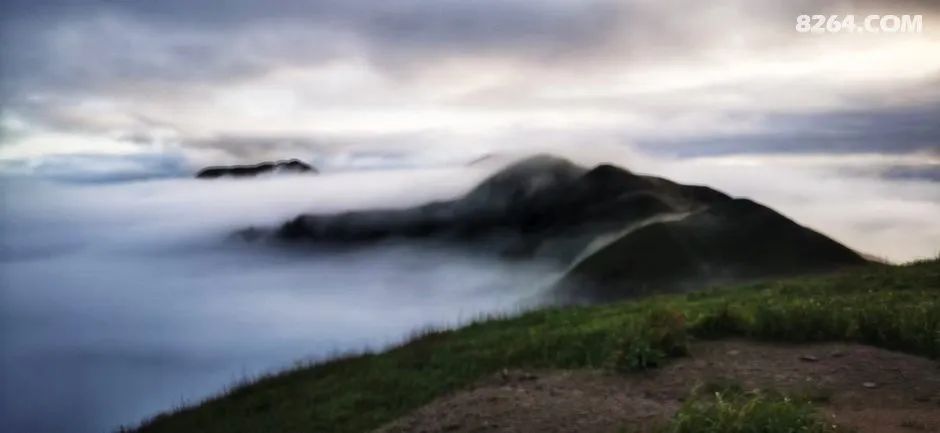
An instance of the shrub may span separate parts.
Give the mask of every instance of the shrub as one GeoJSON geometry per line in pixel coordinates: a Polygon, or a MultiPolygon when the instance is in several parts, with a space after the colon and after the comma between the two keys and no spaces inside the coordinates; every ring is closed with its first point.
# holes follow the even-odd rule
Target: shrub
{"type": "Polygon", "coordinates": [[[841,305],[830,298],[822,297],[773,300],[757,305],[755,309],[753,328],[750,332],[758,337],[784,341],[821,341],[845,336],[850,325],[849,320],[852,314],[841,311],[841,305]]]}
{"type": "Polygon", "coordinates": [[[645,331],[648,335],[652,345],[656,348],[663,351],[667,356],[674,357],[687,355],[689,351],[689,341],[688,332],[685,314],[681,311],[676,309],[660,308],[656,308],[647,315],[644,321],[645,331]]]}
{"type": "Polygon", "coordinates": [[[940,355],[940,302],[928,292],[886,290],[879,292],[840,294],[823,293],[812,296],[772,296],[739,303],[733,311],[728,305],[707,312],[697,319],[692,331],[694,335],[710,338],[732,335],[747,336],[774,341],[791,341],[795,342],[835,340],[852,341],[934,357],[940,355]]]}
{"type": "Polygon", "coordinates": [[[744,333],[748,326],[747,322],[739,311],[733,310],[730,304],[724,303],[715,311],[702,315],[693,325],[691,330],[694,335],[706,338],[716,338],[725,337],[731,335],[740,335],[744,333]]]}
{"type": "Polygon", "coordinates": [[[626,337],[621,348],[615,353],[614,362],[614,369],[623,372],[640,370],[644,370],[661,366],[667,357],[665,352],[653,347],[649,341],[641,337],[626,337]]]}
{"type": "Polygon", "coordinates": [[[650,369],[661,366],[667,358],[688,355],[688,335],[685,317],[682,312],[674,309],[657,308],[649,313],[641,320],[629,328],[619,343],[613,357],[613,368],[620,372],[650,369]]]}
{"type": "Polygon", "coordinates": [[[858,340],[866,343],[900,350],[920,352],[930,356],[937,356],[940,352],[940,302],[924,302],[917,304],[899,305],[892,301],[885,300],[880,303],[872,303],[858,310],[856,321],[856,331],[858,340]]]}

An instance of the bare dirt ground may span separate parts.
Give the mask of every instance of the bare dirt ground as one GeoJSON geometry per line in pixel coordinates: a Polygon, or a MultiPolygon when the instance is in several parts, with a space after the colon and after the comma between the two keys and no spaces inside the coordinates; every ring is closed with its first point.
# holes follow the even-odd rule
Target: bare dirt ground
{"type": "Polygon", "coordinates": [[[646,373],[622,375],[598,371],[505,371],[483,380],[471,389],[440,398],[409,415],[379,429],[380,433],[431,432],[469,433],[474,432],[557,432],[610,433],[626,428],[642,431],[653,429],[673,415],[694,386],[707,382],[733,381],[748,389],[772,389],[813,398],[827,417],[837,424],[864,433],[940,433],[940,365],[936,361],[861,345],[842,344],[788,345],[729,340],[693,344],[692,356],[674,361],[663,368],[646,373]]]}

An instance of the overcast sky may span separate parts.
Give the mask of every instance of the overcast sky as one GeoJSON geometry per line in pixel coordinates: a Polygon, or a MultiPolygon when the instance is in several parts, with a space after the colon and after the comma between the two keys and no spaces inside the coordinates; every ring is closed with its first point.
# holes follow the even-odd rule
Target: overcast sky
{"type": "Polygon", "coordinates": [[[0,158],[6,162],[72,154],[174,153],[196,162],[365,152],[382,156],[415,153],[438,158],[460,158],[493,151],[542,145],[581,146],[595,142],[621,142],[655,153],[684,156],[751,153],[915,154],[935,163],[940,133],[940,1],[802,1],[738,0],[711,2],[519,0],[499,1],[433,0],[316,1],[206,0],[5,0],[0,7],[2,46],[0,73],[3,135],[0,158]],[[924,26],[920,34],[801,34],[794,30],[797,15],[804,14],[923,14],[924,26]]]}
{"type": "Polygon", "coordinates": [[[513,154],[546,149],[585,161],[609,160],[638,171],[659,174],[683,182],[704,183],[736,195],[753,197],[858,249],[898,260],[937,254],[940,235],[940,59],[940,1],[761,0],[689,1],[635,0],[428,0],[319,1],[205,0],[3,0],[0,9],[0,174],[28,174],[60,180],[106,182],[170,176],[187,176],[203,165],[297,157],[326,170],[382,166],[461,164],[487,154],[513,154]],[[922,33],[798,33],[794,27],[800,14],[879,15],[921,14],[922,33]]]}

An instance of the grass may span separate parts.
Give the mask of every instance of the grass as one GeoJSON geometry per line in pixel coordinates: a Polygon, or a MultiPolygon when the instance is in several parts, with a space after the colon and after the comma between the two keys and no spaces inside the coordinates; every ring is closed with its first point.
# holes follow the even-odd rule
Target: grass
{"type": "Polygon", "coordinates": [[[642,320],[630,324],[631,328],[625,333],[612,356],[612,369],[624,372],[654,368],[659,366],[669,358],[687,355],[689,351],[689,332],[685,316],[682,311],[675,309],[655,308],[644,316],[642,320]]]}
{"type": "Polygon", "coordinates": [[[839,427],[827,422],[817,411],[810,402],[775,393],[765,392],[747,394],[742,392],[726,391],[698,397],[687,401],[674,416],[668,426],[662,429],[662,433],[831,433],[842,431],[839,427]]]}
{"type": "MultiPolygon", "coordinates": [[[[658,433],[836,433],[850,431],[828,421],[812,404],[821,401],[811,395],[788,395],[769,390],[745,390],[741,384],[735,380],[721,377],[716,377],[699,384],[691,392],[685,402],[666,424],[654,430],[658,433]]],[[[631,433],[639,431],[626,425],[619,432],[624,433],[631,433]]]]}
{"type": "Polygon", "coordinates": [[[626,371],[653,367],[681,353],[687,338],[716,338],[738,336],[777,341],[798,342],[835,340],[858,342],[935,358],[940,357],[940,258],[902,266],[871,266],[833,275],[801,278],[708,290],[685,295],[662,296],[602,306],[543,309],[511,318],[486,319],[452,331],[429,331],[406,344],[383,353],[352,356],[291,370],[239,387],[219,397],[153,419],[136,429],[141,432],[293,432],[300,431],[367,432],[445,393],[465,387],[484,376],[506,368],[614,368],[626,371]]]}

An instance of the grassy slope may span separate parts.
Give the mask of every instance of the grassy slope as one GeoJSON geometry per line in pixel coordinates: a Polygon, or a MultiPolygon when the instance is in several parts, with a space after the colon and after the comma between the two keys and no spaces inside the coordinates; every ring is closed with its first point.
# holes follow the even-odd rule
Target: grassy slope
{"type": "Polygon", "coordinates": [[[444,393],[466,386],[482,376],[506,367],[600,368],[609,366],[619,343],[651,309],[667,308],[680,311],[687,317],[691,333],[703,338],[736,335],[779,341],[849,340],[932,357],[940,357],[940,259],[898,267],[872,266],[834,275],[794,279],[712,290],[685,295],[664,296],[604,306],[551,309],[527,313],[515,318],[482,321],[454,331],[428,333],[403,346],[378,354],[350,357],[290,371],[244,386],[199,405],[155,418],[138,429],[142,432],[364,432],[390,421],[444,393]]]}

